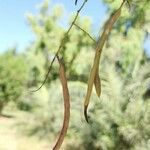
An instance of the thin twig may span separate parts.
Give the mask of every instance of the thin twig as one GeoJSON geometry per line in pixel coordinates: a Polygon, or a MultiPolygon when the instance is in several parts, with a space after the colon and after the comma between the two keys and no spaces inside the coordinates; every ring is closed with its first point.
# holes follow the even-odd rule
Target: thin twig
{"type": "Polygon", "coordinates": [[[64,44],[66,38],[69,34],[78,17],[80,12],[84,6],[87,1],[88,0],[85,0],[77,11],[73,21],[72,22],[69,28],[65,34],[63,38],[57,51],[55,54],[55,55],[48,69],[48,71],[44,80],[40,87],[35,90],[31,91],[33,92],[37,92],[36,91],[40,90],[47,80],[49,74],[51,70],[53,64],[57,56],[64,44]]]}
{"type": "Polygon", "coordinates": [[[73,24],[82,31],[95,43],[96,43],[96,40],[86,31],[78,25],[75,23],[73,24]]]}
{"type": "Polygon", "coordinates": [[[75,5],[77,5],[78,0],[75,0],[75,5]]]}

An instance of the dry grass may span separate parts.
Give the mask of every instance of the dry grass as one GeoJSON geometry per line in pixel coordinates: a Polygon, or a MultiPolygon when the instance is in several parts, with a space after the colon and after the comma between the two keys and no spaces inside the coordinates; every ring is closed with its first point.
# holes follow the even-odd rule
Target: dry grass
{"type": "Polygon", "coordinates": [[[17,118],[14,118],[0,117],[0,150],[31,150],[29,149],[38,150],[49,150],[50,148],[48,142],[40,140],[36,137],[30,137],[23,135],[20,134],[20,133],[14,125],[16,122],[17,118]]]}

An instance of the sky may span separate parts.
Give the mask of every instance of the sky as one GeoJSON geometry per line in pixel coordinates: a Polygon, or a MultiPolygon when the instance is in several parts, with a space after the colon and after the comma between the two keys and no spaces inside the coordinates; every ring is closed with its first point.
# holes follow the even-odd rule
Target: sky
{"type": "MultiPolygon", "coordinates": [[[[8,49],[9,48],[13,47],[17,47],[20,51],[24,49],[28,44],[34,40],[34,35],[33,35],[30,27],[27,21],[26,14],[28,13],[37,14],[39,10],[37,6],[44,0],[0,0],[0,51],[3,51],[8,49]]],[[[95,0],[95,5],[93,10],[92,3],[92,1],[89,1],[83,10],[81,14],[87,16],[91,16],[91,17],[96,30],[100,24],[100,23],[104,17],[104,16],[106,9],[103,4],[99,0],[95,0]],[[98,14],[96,13],[99,12],[98,14]]],[[[78,6],[74,6],[74,0],[51,0],[51,6],[52,6],[59,3],[63,4],[66,11],[65,11],[68,15],[69,17],[71,13],[76,12],[82,1],[83,0],[79,0],[78,6]]],[[[63,24],[67,24],[68,20],[66,19],[64,20],[67,22],[63,24]]]]}
{"type": "MultiPolygon", "coordinates": [[[[0,52],[7,50],[8,48],[17,47],[18,50],[21,51],[26,48],[29,44],[31,42],[34,40],[34,35],[33,35],[30,27],[27,21],[26,14],[28,13],[37,14],[39,10],[37,6],[44,1],[42,0],[0,0],[0,52]]],[[[81,13],[81,15],[86,16],[90,16],[92,20],[93,26],[92,24],[94,31],[99,30],[99,26],[101,25],[105,18],[106,11],[106,7],[104,5],[101,1],[102,0],[94,0],[94,7],[93,5],[93,1],[89,0],[87,4],[85,6],[81,13]]],[[[59,3],[63,4],[65,9],[65,15],[69,17],[71,13],[76,12],[82,1],[83,0],[77,0],[79,1],[78,6],[74,6],[74,0],[51,0],[51,7],[59,3]]],[[[149,56],[150,54],[150,36],[149,38],[144,46],[148,51],[149,56]]],[[[67,22],[68,24],[68,19],[66,18],[63,23],[66,27],[67,22]]]]}

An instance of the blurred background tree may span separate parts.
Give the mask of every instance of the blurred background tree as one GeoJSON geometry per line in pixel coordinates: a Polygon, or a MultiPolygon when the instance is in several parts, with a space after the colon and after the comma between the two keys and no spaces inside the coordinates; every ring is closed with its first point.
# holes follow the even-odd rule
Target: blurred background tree
{"type": "Polygon", "coordinates": [[[16,104],[19,99],[24,90],[25,90],[28,76],[28,71],[27,67],[26,62],[23,55],[20,55],[16,54],[16,50],[14,49],[12,49],[8,51],[1,55],[0,56],[0,112],[1,114],[3,107],[7,105],[8,102],[13,101],[14,101],[16,104]]]}

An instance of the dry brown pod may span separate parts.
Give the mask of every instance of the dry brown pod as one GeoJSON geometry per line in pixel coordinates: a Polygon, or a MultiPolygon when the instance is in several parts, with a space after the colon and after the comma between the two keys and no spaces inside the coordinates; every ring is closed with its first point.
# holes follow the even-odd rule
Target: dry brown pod
{"type": "Polygon", "coordinates": [[[59,150],[63,142],[64,138],[67,133],[67,130],[69,126],[70,114],[70,97],[68,88],[66,75],[65,70],[65,68],[63,62],[59,59],[58,55],[57,57],[60,67],[59,72],[62,88],[63,92],[64,104],[64,117],[63,126],[60,133],[59,137],[53,149],[54,150],[59,150]]]}

